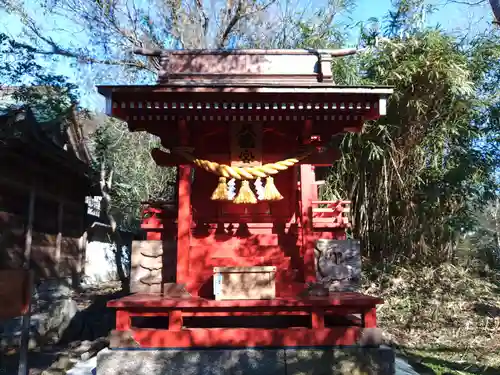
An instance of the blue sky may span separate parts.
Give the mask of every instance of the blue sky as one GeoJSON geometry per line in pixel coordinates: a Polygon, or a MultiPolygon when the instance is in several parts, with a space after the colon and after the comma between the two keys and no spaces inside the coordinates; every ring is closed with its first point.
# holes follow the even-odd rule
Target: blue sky
{"type": "MultiPolygon", "coordinates": [[[[439,6],[439,11],[429,16],[426,21],[427,25],[433,25],[440,24],[443,29],[449,32],[462,32],[469,29],[471,33],[482,32],[488,28],[493,18],[491,10],[487,1],[483,6],[471,7],[458,4],[446,4],[444,0],[438,0],[433,3],[439,6]]],[[[352,24],[361,21],[365,21],[372,17],[383,19],[391,7],[391,0],[358,0],[354,12],[348,16],[344,16],[338,20],[352,24]]],[[[67,76],[72,80],[88,90],[96,84],[112,84],[116,82],[96,82],[95,75],[81,67],[75,68],[68,59],[62,58],[55,61],[45,63],[48,69],[67,76]]],[[[71,25],[63,25],[60,18],[56,20],[41,17],[39,20],[46,30],[50,32],[50,36],[56,41],[66,45],[72,41],[67,38],[67,33],[57,32],[57,27],[63,27],[71,30],[71,25]]],[[[0,32],[6,32],[10,35],[17,36],[22,32],[22,24],[16,16],[6,14],[0,10],[0,32]]],[[[102,108],[104,102],[95,92],[82,96],[82,105],[95,109],[102,108]]],[[[30,0],[25,0],[35,14],[43,14],[42,12],[34,8],[34,2],[30,0]]],[[[354,29],[349,42],[355,44],[357,29],[354,29]]],[[[89,42],[88,35],[77,44],[84,45],[89,42]]],[[[77,34],[71,38],[81,38],[77,34]]]]}
{"type": "MultiPolygon", "coordinates": [[[[470,7],[462,4],[450,3],[446,0],[428,2],[438,7],[438,11],[428,17],[427,22],[430,25],[440,24],[442,28],[450,32],[460,31],[466,29],[471,25],[475,25],[472,31],[484,31],[490,25],[493,18],[491,9],[488,2],[480,6],[470,7]]],[[[361,0],[357,6],[352,16],[353,20],[366,20],[371,17],[375,17],[381,19],[386,15],[391,6],[391,0],[361,0]]]]}

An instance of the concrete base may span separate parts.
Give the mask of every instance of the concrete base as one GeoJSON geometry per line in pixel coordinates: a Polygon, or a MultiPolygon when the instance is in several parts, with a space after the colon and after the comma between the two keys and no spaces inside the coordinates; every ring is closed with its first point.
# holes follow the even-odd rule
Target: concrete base
{"type": "Polygon", "coordinates": [[[392,375],[396,372],[394,367],[395,361],[394,351],[390,348],[369,348],[354,347],[350,348],[306,349],[218,349],[196,350],[149,350],[137,349],[133,350],[117,349],[99,353],[97,361],[97,375],[180,375],[223,375],[227,374],[236,375],[367,375],[392,375]]]}
{"type": "Polygon", "coordinates": [[[286,349],[286,375],[393,375],[395,372],[395,356],[394,351],[390,348],[381,348],[352,347],[348,348],[316,349],[286,349]]]}

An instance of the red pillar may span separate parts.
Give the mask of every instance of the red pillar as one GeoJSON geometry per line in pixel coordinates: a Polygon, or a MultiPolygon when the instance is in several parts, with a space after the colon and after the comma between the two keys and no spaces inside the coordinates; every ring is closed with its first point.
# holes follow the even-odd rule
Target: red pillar
{"type": "Polygon", "coordinates": [[[377,326],[377,314],[376,307],[374,307],[369,310],[364,312],[363,315],[363,326],[366,328],[376,328],[377,326]]]}
{"type": "Polygon", "coordinates": [[[187,165],[182,165],[178,167],[178,219],[177,242],[177,268],[176,277],[177,283],[187,283],[189,276],[189,255],[190,243],[191,213],[191,166],[187,165]]]}
{"type": "Polygon", "coordinates": [[[115,321],[116,326],[116,330],[121,331],[126,331],[131,329],[131,318],[129,312],[126,310],[122,310],[118,309],[117,311],[116,309],[116,323],[115,321]]]}
{"type": "Polygon", "coordinates": [[[302,164],[300,167],[300,183],[301,213],[302,239],[302,251],[304,263],[304,274],[305,282],[315,282],[316,278],[314,252],[314,237],[312,231],[312,202],[315,196],[314,192],[316,188],[314,171],[312,166],[308,164],[302,164]]]}
{"type": "MultiPolygon", "coordinates": [[[[187,284],[189,280],[190,241],[192,216],[191,209],[191,165],[179,165],[178,170],[178,214],[177,237],[177,259],[176,282],[187,284]]],[[[180,141],[182,146],[187,146],[189,142],[189,134],[185,120],[179,120],[179,127],[180,141]]]]}

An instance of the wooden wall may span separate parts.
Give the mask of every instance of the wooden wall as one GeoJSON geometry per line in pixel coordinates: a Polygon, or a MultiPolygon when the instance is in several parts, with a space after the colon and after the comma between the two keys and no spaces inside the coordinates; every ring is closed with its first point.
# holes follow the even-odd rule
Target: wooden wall
{"type": "MultiPolygon", "coordinates": [[[[34,270],[36,279],[49,278],[74,277],[78,275],[82,269],[83,255],[83,245],[81,239],[84,232],[84,221],[86,209],[83,192],[78,202],[72,202],[47,192],[43,186],[39,186],[35,195],[31,256],[31,266],[34,270]]],[[[8,183],[4,180],[0,184],[0,269],[18,268],[22,266],[24,260],[25,238],[28,217],[29,201],[29,188],[13,180],[8,183]]]]}

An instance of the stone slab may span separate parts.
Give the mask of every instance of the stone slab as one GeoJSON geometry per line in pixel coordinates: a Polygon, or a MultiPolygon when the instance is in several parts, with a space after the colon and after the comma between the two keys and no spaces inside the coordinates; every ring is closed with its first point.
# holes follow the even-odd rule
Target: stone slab
{"type": "Polygon", "coordinates": [[[299,349],[218,349],[196,350],[136,350],[118,349],[105,351],[98,353],[97,366],[97,375],[168,375],[172,374],[195,375],[258,375],[262,374],[271,375],[393,375],[395,371],[395,358],[394,351],[389,347],[373,348],[349,347],[351,348],[299,349]]]}
{"type": "Polygon", "coordinates": [[[181,375],[257,375],[268,374],[285,375],[284,350],[259,350],[253,349],[231,350],[219,350],[215,349],[205,350],[125,350],[117,349],[99,353],[97,360],[97,375],[104,375],[181,375]]]}
{"type": "Polygon", "coordinates": [[[347,347],[343,348],[315,349],[286,349],[286,365],[287,375],[391,375],[395,374],[395,355],[393,350],[388,347],[371,348],[363,347],[347,347]]]}

